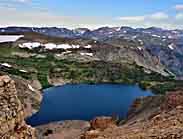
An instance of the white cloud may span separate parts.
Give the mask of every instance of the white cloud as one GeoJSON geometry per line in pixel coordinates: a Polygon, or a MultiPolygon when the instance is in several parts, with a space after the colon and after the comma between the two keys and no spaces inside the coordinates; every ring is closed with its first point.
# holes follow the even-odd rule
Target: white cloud
{"type": "Polygon", "coordinates": [[[74,28],[79,27],[87,27],[92,29],[95,28],[102,26],[107,26],[112,24],[112,22],[106,18],[102,17],[96,17],[72,16],[66,16],[56,15],[49,12],[41,11],[24,11],[24,14],[22,14],[22,12],[23,11],[6,9],[6,16],[4,16],[4,9],[1,9],[0,7],[0,18],[1,16],[0,25],[1,27],[14,26],[18,26],[41,27],[53,27],[51,26],[62,27],[74,28]]]}
{"type": "Polygon", "coordinates": [[[178,13],[175,18],[177,18],[175,19],[179,21],[182,20],[183,22],[183,13],[178,13]]]}
{"type": "Polygon", "coordinates": [[[169,17],[166,13],[162,12],[156,12],[158,13],[154,13],[150,15],[138,16],[131,16],[123,17],[119,17],[116,19],[124,22],[131,22],[129,23],[136,22],[145,22],[150,20],[154,22],[166,20],[170,19],[169,18],[169,17]]]}
{"type": "Polygon", "coordinates": [[[118,26],[122,26],[143,27],[148,27],[155,26],[165,28],[183,28],[183,14],[179,13],[175,16],[170,16],[165,13],[161,12],[154,13],[154,14],[138,16],[128,16],[115,18],[111,17],[103,17],[81,16],[65,16],[53,14],[51,12],[44,10],[37,9],[31,10],[23,10],[19,9],[7,8],[6,7],[2,8],[0,6],[0,15],[1,19],[0,22],[0,26],[38,26],[51,27],[49,26],[64,27],[72,28],[83,27],[87,27],[92,29],[97,28],[103,26],[111,26],[109,27],[118,26]],[[4,16],[4,13],[6,13],[6,16],[4,16]],[[23,12],[24,14],[21,13],[23,12]]]}
{"type": "Polygon", "coordinates": [[[147,20],[155,20],[153,21],[160,20],[165,20],[169,19],[169,17],[166,13],[162,12],[156,12],[158,13],[154,13],[150,15],[138,16],[133,16],[125,17],[121,17],[117,18],[118,20],[130,22],[141,22],[147,20]]]}
{"type": "Polygon", "coordinates": [[[167,20],[169,17],[166,13],[162,12],[158,12],[156,13],[155,13],[151,15],[147,16],[147,18],[149,18],[153,20],[167,20]]]}
{"type": "Polygon", "coordinates": [[[29,2],[32,0],[14,0],[12,1],[24,3],[29,2]]]}
{"type": "Polygon", "coordinates": [[[183,13],[180,13],[175,16],[170,16],[167,14],[163,12],[157,12],[152,14],[139,16],[125,17],[121,17],[117,18],[117,21],[123,25],[137,27],[150,27],[155,26],[159,27],[172,29],[173,28],[181,28],[182,30],[183,26],[183,13]]]}
{"type": "Polygon", "coordinates": [[[145,17],[146,16],[129,16],[127,17],[121,17],[117,18],[118,20],[130,22],[139,22],[144,21],[145,17]]]}
{"type": "Polygon", "coordinates": [[[183,11],[183,4],[177,4],[174,8],[178,11],[183,11]]]}

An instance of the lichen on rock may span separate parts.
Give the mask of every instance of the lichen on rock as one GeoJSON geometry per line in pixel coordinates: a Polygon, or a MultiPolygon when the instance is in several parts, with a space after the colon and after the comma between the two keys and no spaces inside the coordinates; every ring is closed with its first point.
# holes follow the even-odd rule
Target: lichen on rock
{"type": "Polygon", "coordinates": [[[0,138],[5,139],[35,139],[35,136],[34,129],[26,124],[24,120],[25,116],[24,108],[22,104],[17,95],[17,91],[15,86],[15,82],[8,76],[0,76],[0,138]]]}

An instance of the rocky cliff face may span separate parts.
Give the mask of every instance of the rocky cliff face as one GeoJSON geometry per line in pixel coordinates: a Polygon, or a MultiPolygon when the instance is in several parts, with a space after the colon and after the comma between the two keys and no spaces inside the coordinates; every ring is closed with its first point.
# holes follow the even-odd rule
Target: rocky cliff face
{"type": "MultiPolygon", "coordinates": [[[[135,44],[133,49],[129,49],[125,48],[121,49],[118,53],[118,50],[115,56],[110,57],[111,53],[113,56],[112,52],[108,54],[108,59],[115,58],[115,60],[118,56],[134,60],[138,64],[159,72],[164,74],[163,69],[165,69],[172,73],[176,75],[178,79],[183,79],[183,64],[182,60],[183,56],[183,30],[168,30],[154,27],[148,28],[136,28],[136,29],[129,27],[103,27],[98,29],[92,30],[87,29],[83,28],[71,30],[64,28],[38,28],[22,27],[24,28],[18,27],[9,27],[7,28],[0,28],[0,34],[4,35],[7,34],[16,34],[25,35],[31,33],[29,37],[26,36],[24,41],[26,40],[30,41],[34,37],[33,33],[37,35],[34,40],[39,41],[40,34],[48,36],[50,37],[40,37],[46,39],[47,41],[52,37],[56,37],[59,41],[64,39],[63,43],[64,42],[75,42],[79,42],[81,44],[88,42],[92,42],[88,40],[95,40],[102,43],[107,44],[114,46],[124,46],[126,41],[130,42],[135,44]],[[141,51],[145,54],[142,57],[137,51],[141,51]],[[76,39],[75,41],[72,39],[76,39]],[[153,62],[157,60],[157,62],[153,62]]],[[[124,58],[120,58],[121,60],[124,58]]]]}
{"type": "Polygon", "coordinates": [[[76,120],[74,121],[66,121],[54,122],[49,124],[36,127],[36,138],[39,139],[79,139],[82,134],[86,132],[89,128],[90,127],[90,123],[86,121],[80,121],[76,120]]]}
{"type": "Polygon", "coordinates": [[[127,120],[119,126],[110,126],[104,130],[102,129],[93,130],[88,132],[83,136],[80,138],[85,139],[96,139],[94,138],[101,139],[183,139],[183,91],[178,91],[174,92],[170,92],[165,96],[158,96],[138,99],[134,104],[130,112],[127,120]]]}
{"type": "Polygon", "coordinates": [[[41,101],[42,99],[42,95],[41,93],[35,85],[29,81],[26,80],[21,78],[16,77],[12,77],[15,82],[15,84],[17,91],[17,95],[19,99],[24,106],[25,114],[26,112],[26,117],[28,117],[35,113],[39,110],[41,101]]]}
{"type": "MultiPolygon", "coordinates": [[[[37,112],[39,110],[41,101],[42,100],[42,96],[41,91],[38,90],[42,89],[39,87],[39,83],[36,83],[36,81],[32,81],[32,82],[17,76],[7,74],[8,76],[9,75],[14,81],[17,93],[17,96],[18,98],[21,102],[24,108],[25,114],[26,112],[26,117],[28,117],[32,115],[32,114],[37,112]]],[[[0,76],[6,75],[6,74],[7,73],[0,72],[0,76]]]]}
{"type": "Polygon", "coordinates": [[[25,116],[25,113],[24,108],[22,104],[17,95],[17,91],[15,86],[15,82],[7,76],[1,76],[0,79],[0,138],[3,139],[35,139],[34,134],[34,129],[27,125],[26,124],[24,120],[25,116]]]}

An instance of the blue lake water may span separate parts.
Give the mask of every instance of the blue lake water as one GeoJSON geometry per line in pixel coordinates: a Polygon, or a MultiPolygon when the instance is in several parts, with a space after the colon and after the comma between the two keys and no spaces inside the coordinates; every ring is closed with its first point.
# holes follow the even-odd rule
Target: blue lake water
{"type": "Polygon", "coordinates": [[[121,118],[125,118],[130,107],[135,99],[142,96],[148,96],[153,95],[151,91],[141,89],[137,86],[125,85],[116,84],[118,85],[110,84],[106,84],[92,85],[83,84],[79,85],[66,85],[58,87],[54,87],[44,90],[43,100],[39,112],[35,114],[26,121],[33,126],[44,124],[55,121],[68,120],[90,120],[97,116],[108,116],[117,115],[121,117],[121,118]]]}

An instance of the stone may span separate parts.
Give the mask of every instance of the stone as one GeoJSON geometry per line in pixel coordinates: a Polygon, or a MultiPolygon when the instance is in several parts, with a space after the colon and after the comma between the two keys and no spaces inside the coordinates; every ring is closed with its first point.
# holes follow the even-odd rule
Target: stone
{"type": "Polygon", "coordinates": [[[116,123],[112,117],[98,117],[96,118],[92,120],[91,119],[90,125],[91,123],[91,129],[95,129],[94,130],[98,129],[103,130],[107,128],[112,126],[116,126],[116,123]]]}
{"type": "Polygon", "coordinates": [[[24,79],[16,77],[17,78],[13,77],[13,79],[15,82],[15,87],[17,92],[17,96],[23,105],[26,113],[25,113],[27,118],[28,117],[33,116],[31,115],[35,113],[39,110],[41,101],[42,101],[42,95],[40,91],[39,92],[38,88],[34,88],[34,91],[31,91],[28,86],[30,83],[31,87],[33,85],[28,81],[24,79]]]}
{"type": "Polygon", "coordinates": [[[183,139],[183,90],[180,90],[176,91],[167,93],[167,95],[163,96],[157,96],[141,98],[134,102],[135,104],[131,106],[133,107],[128,117],[123,124],[118,125],[120,126],[110,127],[110,126],[103,130],[99,130],[99,126],[97,126],[104,122],[97,122],[100,123],[100,124],[96,124],[96,120],[94,120],[94,128],[98,127],[98,129],[93,131],[93,130],[85,132],[86,133],[81,136],[81,139],[183,139]]]}
{"type": "Polygon", "coordinates": [[[79,139],[79,137],[87,131],[90,127],[90,123],[87,121],[81,121],[75,120],[73,121],[63,121],[50,123],[45,125],[41,125],[37,127],[35,127],[36,129],[36,138],[39,139],[79,139]]]}
{"type": "Polygon", "coordinates": [[[1,88],[4,84],[4,82],[2,81],[0,81],[0,86],[1,88]]]}
{"type": "Polygon", "coordinates": [[[15,82],[8,76],[1,76],[0,79],[0,91],[1,89],[0,98],[0,138],[5,139],[35,139],[35,132],[33,128],[25,124],[24,118],[25,119],[24,115],[23,105],[19,99],[17,95],[17,92],[15,86],[15,82]]]}
{"type": "Polygon", "coordinates": [[[99,137],[100,133],[100,131],[96,130],[89,130],[91,131],[87,131],[83,136],[82,134],[81,139],[93,139],[99,137]]]}

